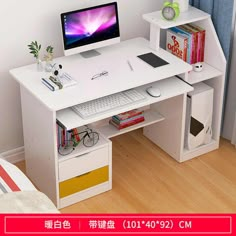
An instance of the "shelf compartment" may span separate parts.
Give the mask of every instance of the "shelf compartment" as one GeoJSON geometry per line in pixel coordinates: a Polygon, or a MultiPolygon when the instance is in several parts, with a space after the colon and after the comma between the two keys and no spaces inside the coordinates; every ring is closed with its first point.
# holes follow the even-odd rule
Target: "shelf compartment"
{"type": "Polygon", "coordinates": [[[150,110],[144,112],[145,121],[142,122],[131,126],[123,129],[122,130],[118,130],[117,128],[110,124],[108,124],[99,128],[99,132],[107,138],[111,138],[128,132],[144,127],[150,125],[164,120],[165,119],[162,115],[157,112],[150,110]]]}
{"type": "Polygon", "coordinates": [[[193,85],[194,84],[210,79],[216,77],[224,75],[222,74],[224,73],[218,70],[206,63],[203,63],[203,70],[202,72],[198,72],[192,71],[189,73],[189,77],[187,82],[193,85]]]}
{"type": "Polygon", "coordinates": [[[183,152],[183,157],[181,161],[182,162],[189,160],[193,158],[204,154],[214,150],[218,148],[219,146],[219,142],[213,139],[212,139],[210,143],[203,145],[200,146],[191,150],[189,150],[185,148],[183,152]]]}
{"type": "Polygon", "coordinates": [[[193,7],[189,6],[189,10],[185,12],[181,12],[180,16],[175,20],[173,21],[168,21],[163,18],[162,13],[161,11],[154,12],[146,14],[143,15],[143,19],[154,25],[155,25],[162,29],[166,29],[177,26],[185,24],[192,23],[197,21],[204,20],[210,18],[210,15],[193,7]]]}
{"type": "MultiPolygon", "coordinates": [[[[85,147],[82,142],[79,144],[71,154],[65,156],[61,155],[58,152],[58,157],[59,163],[61,163],[70,159],[80,156],[85,155],[85,154],[93,152],[99,149],[101,149],[107,146],[110,141],[106,139],[101,135],[99,135],[99,140],[97,144],[92,147],[85,147]]],[[[98,132],[98,133],[100,132],[92,128],[92,130],[98,132]]]]}

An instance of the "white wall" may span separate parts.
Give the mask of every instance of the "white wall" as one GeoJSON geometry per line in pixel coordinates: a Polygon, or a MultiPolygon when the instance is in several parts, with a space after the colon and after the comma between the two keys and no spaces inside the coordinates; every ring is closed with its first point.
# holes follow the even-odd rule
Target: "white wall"
{"type": "MultiPolygon", "coordinates": [[[[33,56],[29,54],[27,46],[32,40],[38,40],[44,48],[48,45],[54,46],[56,57],[62,55],[62,45],[60,25],[60,13],[80,8],[113,1],[95,0],[42,0],[38,1],[26,0],[8,0],[6,1],[1,1],[0,12],[0,59],[1,57],[0,67],[0,153],[8,151],[23,146],[23,137],[20,102],[20,93],[18,84],[12,79],[8,72],[10,69],[25,65],[34,62],[33,56]]],[[[142,20],[141,14],[159,10],[164,0],[117,0],[119,7],[119,13],[121,33],[121,39],[123,40],[139,36],[149,37],[149,27],[148,23],[142,20]]]]}
{"type": "Polygon", "coordinates": [[[223,133],[222,136],[227,139],[230,140],[232,139],[233,133],[233,129],[235,120],[236,104],[236,28],[235,26],[234,34],[234,38],[232,54],[232,58],[230,72],[229,83],[227,96],[226,101],[226,105],[224,121],[223,133]]]}

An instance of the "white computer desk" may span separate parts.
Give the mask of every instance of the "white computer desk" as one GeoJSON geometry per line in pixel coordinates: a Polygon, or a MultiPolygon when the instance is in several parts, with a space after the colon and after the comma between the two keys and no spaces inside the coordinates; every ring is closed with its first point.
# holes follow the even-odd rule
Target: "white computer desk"
{"type": "MultiPolygon", "coordinates": [[[[53,92],[41,83],[41,78],[50,75],[45,72],[37,72],[35,64],[10,70],[11,74],[20,85],[24,134],[25,154],[27,173],[40,190],[47,194],[59,208],[110,189],[112,177],[111,168],[111,144],[109,138],[144,126],[144,134],[179,162],[183,162],[182,156],[184,144],[186,102],[187,92],[194,90],[191,86],[174,76],[179,75],[186,80],[192,67],[164,50],[153,51],[149,46],[149,42],[142,38],[136,38],[115,45],[100,49],[101,56],[88,59],[82,58],[78,55],[58,58],[54,61],[63,64],[63,69],[79,82],[76,86],[53,92]],[[108,145],[108,155],[107,159],[88,161],[84,160],[80,165],[80,171],[78,174],[75,165],[78,161],[69,160],[81,155],[89,152],[82,148],[70,156],[62,158],[57,153],[57,136],[56,123],[57,119],[68,129],[82,126],[86,124],[95,124],[101,135],[101,149],[108,145]],[[132,88],[136,88],[148,98],[141,103],[114,110],[87,120],[82,119],[71,110],[71,106],[132,88]],[[109,168],[109,177],[106,184],[98,184],[99,187],[94,186],[82,191],[78,194],[74,193],[67,197],[60,197],[61,182],[105,165],[107,161],[109,168]],[[106,121],[113,115],[139,107],[145,107],[146,121],[122,131],[117,130],[106,121]],[[150,52],[154,53],[170,64],[155,69],[141,60],[136,56],[150,52]],[[157,98],[150,97],[144,90],[152,84],[158,86],[161,91],[161,97],[157,98]],[[110,75],[94,80],[90,79],[95,75],[103,71],[107,71],[110,75]],[[132,64],[133,72],[129,66],[127,60],[132,64]]],[[[99,149],[99,143],[97,148],[89,149],[90,153],[99,149]]]]}

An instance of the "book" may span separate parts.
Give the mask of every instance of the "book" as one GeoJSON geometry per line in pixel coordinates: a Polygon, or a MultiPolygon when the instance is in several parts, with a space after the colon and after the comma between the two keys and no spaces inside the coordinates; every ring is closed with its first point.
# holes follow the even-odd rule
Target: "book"
{"type": "Polygon", "coordinates": [[[192,38],[191,45],[191,50],[190,55],[191,61],[190,59],[190,64],[195,64],[196,62],[197,49],[198,41],[198,32],[195,31],[185,25],[180,25],[182,26],[178,26],[178,28],[182,29],[182,30],[191,35],[191,40],[192,38]]]}
{"type": "Polygon", "coordinates": [[[144,117],[140,117],[140,118],[127,123],[118,125],[119,124],[115,123],[112,119],[109,121],[110,124],[114,126],[118,129],[121,130],[128,127],[132,126],[139,123],[143,122],[145,119],[144,117]]]}
{"type": "Polygon", "coordinates": [[[77,143],[78,142],[80,141],[80,138],[77,128],[75,128],[71,130],[72,135],[75,139],[77,143]]]}
{"type": "Polygon", "coordinates": [[[60,81],[63,87],[64,88],[65,88],[76,85],[77,83],[77,81],[71,77],[68,73],[64,72],[59,78],[60,81]]]}
{"type": "Polygon", "coordinates": [[[49,76],[49,78],[42,78],[42,83],[52,91],[56,91],[61,89],[76,85],[77,83],[77,81],[72,78],[69,74],[65,73],[64,73],[58,78],[60,79],[54,78],[56,77],[49,76]]]}
{"type": "Polygon", "coordinates": [[[124,120],[121,120],[117,119],[114,115],[112,118],[113,121],[119,125],[120,124],[124,124],[128,122],[132,121],[136,119],[140,119],[139,118],[144,116],[142,112],[141,114],[140,114],[136,116],[134,116],[124,120]]]}
{"type": "Polygon", "coordinates": [[[61,129],[62,129],[60,125],[57,123],[57,147],[60,147],[61,143],[61,129]]]}
{"type": "Polygon", "coordinates": [[[119,114],[115,116],[113,116],[119,120],[124,120],[138,115],[143,114],[143,111],[136,109],[129,111],[119,114]]]}
{"type": "Polygon", "coordinates": [[[167,30],[167,31],[166,50],[174,55],[178,57],[184,61],[187,61],[187,56],[188,40],[187,36],[184,35],[173,31],[173,30],[169,29],[171,30],[167,30]]]}
{"type": "Polygon", "coordinates": [[[190,64],[191,64],[191,59],[192,43],[192,34],[189,33],[180,28],[176,27],[173,27],[169,29],[171,30],[177,34],[179,34],[185,37],[187,37],[188,41],[187,39],[187,58],[186,62],[190,64]]]}
{"type": "Polygon", "coordinates": [[[185,25],[179,26],[183,29],[187,31],[192,34],[192,41],[193,39],[192,45],[193,43],[192,48],[192,63],[190,64],[194,64],[200,61],[197,60],[200,58],[200,44],[201,40],[200,38],[201,36],[199,31],[191,27],[191,26],[187,24],[185,25]]]}
{"type": "Polygon", "coordinates": [[[200,62],[201,52],[201,33],[197,29],[193,27],[189,24],[188,24],[186,25],[185,26],[185,27],[192,31],[196,38],[195,41],[196,45],[195,43],[195,63],[200,62]]]}
{"type": "Polygon", "coordinates": [[[194,30],[198,31],[199,33],[199,45],[198,43],[199,51],[199,55],[197,59],[197,62],[204,62],[205,52],[205,44],[206,34],[206,30],[201,27],[196,25],[192,23],[190,24],[186,24],[194,30]]]}
{"type": "Polygon", "coordinates": [[[121,128],[130,126],[131,125],[138,123],[141,121],[144,121],[145,120],[144,116],[142,116],[138,118],[130,121],[128,121],[124,123],[120,124],[120,126],[121,128]]]}
{"type": "Polygon", "coordinates": [[[59,90],[59,86],[54,83],[48,78],[42,78],[42,83],[48,88],[52,91],[54,91],[59,90]]]}
{"type": "Polygon", "coordinates": [[[76,128],[71,130],[68,130],[61,125],[60,122],[57,121],[57,145],[58,149],[60,147],[64,147],[68,145],[69,145],[70,141],[71,139],[72,141],[72,136],[74,137],[76,142],[79,142],[80,140],[79,133],[78,135],[78,130],[76,128]]]}

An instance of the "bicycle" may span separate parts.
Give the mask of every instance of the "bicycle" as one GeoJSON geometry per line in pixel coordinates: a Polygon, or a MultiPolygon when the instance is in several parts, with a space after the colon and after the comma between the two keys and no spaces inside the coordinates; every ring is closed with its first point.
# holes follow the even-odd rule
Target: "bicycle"
{"type": "Polygon", "coordinates": [[[77,128],[67,132],[71,133],[71,139],[69,140],[65,140],[64,144],[63,145],[59,145],[58,149],[58,153],[63,156],[65,156],[71,154],[80,143],[83,142],[83,145],[86,147],[91,147],[95,145],[96,145],[99,140],[99,134],[87,126],[84,126],[87,128],[83,131],[78,133],[77,130],[77,128]],[[82,134],[82,138],[81,136],[82,134]]]}

